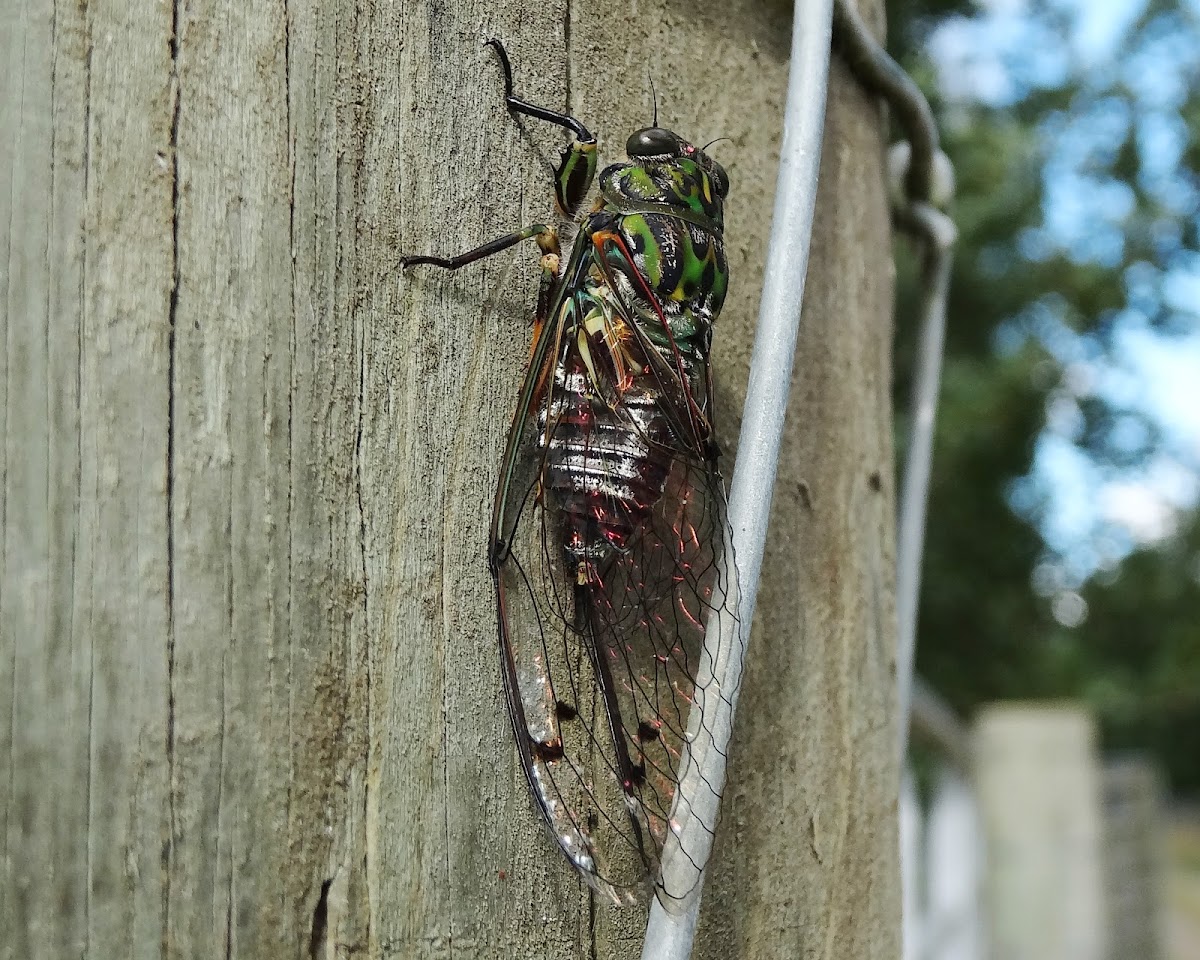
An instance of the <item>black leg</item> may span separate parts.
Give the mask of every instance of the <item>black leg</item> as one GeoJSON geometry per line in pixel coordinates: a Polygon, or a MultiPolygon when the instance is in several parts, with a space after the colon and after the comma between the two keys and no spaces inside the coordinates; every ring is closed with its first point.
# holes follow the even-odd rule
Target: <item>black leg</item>
{"type": "Polygon", "coordinates": [[[418,265],[430,265],[453,271],[472,263],[503,251],[527,239],[536,239],[543,252],[558,255],[559,247],[556,232],[551,228],[541,224],[535,224],[527,228],[504,235],[462,254],[449,258],[426,255],[412,255],[402,257],[400,262],[403,270],[418,265]]]}
{"type": "Polygon", "coordinates": [[[505,103],[511,111],[547,121],[563,127],[573,132],[581,141],[595,144],[595,138],[579,120],[567,114],[534,105],[514,95],[512,68],[504,46],[498,39],[493,38],[486,41],[498,54],[505,75],[505,103]]]}
{"type": "Polygon", "coordinates": [[[563,149],[555,175],[555,193],[559,208],[567,217],[573,217],[590,190],[595,175],[597,158],[595,138],[579,120],[567,114],[532,104],[516,96],[513,92],[512,69],[505,49],[500,41],[494,38],[486,41],[496,52],[503,68],[505,81],[505,102],[510,112],[540,119],[560,126],[572,132],[577,138],[563,149]]]}

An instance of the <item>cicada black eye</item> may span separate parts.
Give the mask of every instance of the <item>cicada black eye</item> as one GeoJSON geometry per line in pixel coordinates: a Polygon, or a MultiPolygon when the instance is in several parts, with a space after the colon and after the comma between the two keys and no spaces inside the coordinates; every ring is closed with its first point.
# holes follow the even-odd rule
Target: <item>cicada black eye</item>
{"type": "Polygon", "coordinates": [[[627,142],[626,152],[630,158],[668,156],[677,156],[681,151],[680,139],[672,132],[663,128],[651,127],[637,131],[631,135],[627,142]]]}
{"type": "Polygon", "coordinates": [[[718,195],[723,198],[727,196],[729,187],[728,175],[724,169],[719,163],[712,161],[710,175],[713,188],[718,195]]]}

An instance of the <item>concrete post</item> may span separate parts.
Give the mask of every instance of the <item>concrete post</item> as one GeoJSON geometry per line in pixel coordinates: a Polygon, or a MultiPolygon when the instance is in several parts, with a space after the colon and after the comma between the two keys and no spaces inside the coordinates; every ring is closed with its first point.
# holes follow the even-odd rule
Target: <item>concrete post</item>
{"type": "Polygon", "coordinates": [[[1105,893],[1109,935],[1109,957],[1113,960],[1135,956],[1139,960],[1159,960],[1163,955],[1162,895],[1163,875],[1160,810],[1161,785],[1154,765],[1146,759],[1131,757],[1106,764],[1103,772],[1105,883],[1105,893]]]}
{"type": "Polygon", "coordinates": [[[983,858],[983,844],[978,806],[970,785],[961,772],[944,766],[936,775],[925,825],[925,947],[921,960],[982,960],[985,946],[981,909],[983,858]]]}
{"type": "Polygon", "coordinates": [[[1094,725],[1088,712],[1071,705],[1039,706],[1022,704],[987,707],[976,723],[976,775],[988,860],[985,900],[989,920],[992,960],[1102,960],[1106,957],[1102,863],[1101,790],[1094,725]]]}

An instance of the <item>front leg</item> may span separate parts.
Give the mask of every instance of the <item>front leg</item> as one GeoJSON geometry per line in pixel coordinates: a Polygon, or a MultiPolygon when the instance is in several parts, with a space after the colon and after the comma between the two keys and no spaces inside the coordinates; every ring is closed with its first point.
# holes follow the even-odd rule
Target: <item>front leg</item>
{"type": "Polygon", "coordinates": [[[577,138],[561,150],[560,162],[555,174],[555,191],[557,205],[565,217],[573,218],[590,190],[595,176],[597,164],[596,139],[579,120],[567,114],[535,105],[514,95],[512,69],[505,49],[499,39],[488,39],[487,44],[497,52],[505,76],[505,102],[511,112],[545,120],[570,130],[577,138]]]}

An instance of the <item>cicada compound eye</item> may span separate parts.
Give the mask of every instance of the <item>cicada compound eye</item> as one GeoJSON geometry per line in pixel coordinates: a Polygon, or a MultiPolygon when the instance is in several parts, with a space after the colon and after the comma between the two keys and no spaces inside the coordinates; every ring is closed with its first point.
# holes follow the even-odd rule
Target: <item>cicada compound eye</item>
{"type": "Polygon", "coordinates": [[[680,139],[672,132],[663,128],[651,127],[639,130],[632,134],[627,141],[626,152],[631,159],[636,158],[667,156],[677,156],[681,151],[680,139]]]}

